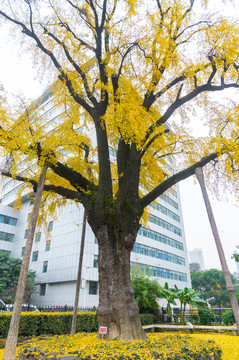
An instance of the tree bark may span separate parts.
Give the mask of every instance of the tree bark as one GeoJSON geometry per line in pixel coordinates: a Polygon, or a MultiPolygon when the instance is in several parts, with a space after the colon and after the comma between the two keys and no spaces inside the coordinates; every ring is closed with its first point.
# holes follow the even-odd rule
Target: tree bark
{"type": "Polygon", "coordinates": [[[239,309],[234,287],[229,270],[222,245],[220,238],[215,220],[212,209],[207,192],[204,180],[204,177],[202,168],[197,168],[195,171],[196,176],[201,188],[202,193],[206,208],[210,224],[214,238],[217,249],[223,272],[225,280],[227,292],[228,292],[233,312],[237,327],[237,333],[239,336],[239,309]]]}
{"type": "Polygon", "coordinates": [[[18,281],[18,284],[15,297],[13,313],[12,316],[9,330],[3,357],[3,360],[16,360],[16,354],[17,342],[19,327],[22,305],[26,283],[28,272],[33,241],[37,222],[41,201],[47,170],[47,165],[45,164],[41,173],[36,193],[35,200],[31,217],[29,232],[26,243],[23,259],[18,281]]]}
{"type": "Polygon", "coordinates": [[[107,226],[102,226],[97,235],[99,246],[99,254],[98,258],[99,268],[99,304],[97,312],[98,318],[98,323],[99,327],[106,326],[108,331],[105,338],[108,340],[116,339],[121,340],[146,339],[147,337],[141,325],[139,315],[139,309],[135,299],[130,277],[130,257],[131,247],[126,245],[132,242],[132,234],[124,236],[115,230],[115,233],[109,233],[107,226]]]}
{"type": "Polygon", "coordinates": [[[76,286],[75,299],[73,312],[71,330],[71,335],[74,335],[76,331],[77,311],[79,301],[80,289],[81,279],[82,267],[84,251],[85,238],[86,226],[86,210],[84,209],[83,223],[81,239],[81,244],[79,260],[78,269],[77,279],[76,286]]]}

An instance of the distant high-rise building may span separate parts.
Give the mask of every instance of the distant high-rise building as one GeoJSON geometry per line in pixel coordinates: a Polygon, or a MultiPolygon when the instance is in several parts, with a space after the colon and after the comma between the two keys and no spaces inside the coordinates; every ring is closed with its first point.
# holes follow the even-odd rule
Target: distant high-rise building
{"type": "Polygon", "coordinates": [[[198,263],[200,266],[200,270],[205,270],[205,266],[204,261],[203,252],[201,248],[196,248],[191,251],[189,251],[189,255],[190,263],[198,263]]]}
{"type": "Polygon", "coordinates": [[[194,262],[189,264],[190,272],[194,272],[201,271],[201,268],[199,263],[196,263],[194,262]]]}

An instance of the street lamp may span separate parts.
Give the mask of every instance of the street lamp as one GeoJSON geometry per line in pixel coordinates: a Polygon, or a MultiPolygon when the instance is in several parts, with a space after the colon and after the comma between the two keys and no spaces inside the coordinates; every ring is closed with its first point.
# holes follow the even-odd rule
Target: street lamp
{"type": "Polygon", "coordinates": [[[207,305],[210,309],[211,308],[210,301],[215,299],[215,297],[210,297],[212,298],[206,299],[207,305]]]}

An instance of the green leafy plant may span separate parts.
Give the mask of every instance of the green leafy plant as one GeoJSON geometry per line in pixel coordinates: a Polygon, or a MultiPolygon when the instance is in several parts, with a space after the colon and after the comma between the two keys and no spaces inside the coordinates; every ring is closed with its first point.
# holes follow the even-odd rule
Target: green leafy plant
{"type": "Polygon", "coordinates": [[[199,303],[205,303],[206,301],[202,299],[201,300],[200,294],[193,290],[186,287],[185,288],[181,290],[175,285],[174,289],[173,290],[175,294],[175,298],[179,299],[180,303],[180,324],[184,324],[185,322],[185,315],[186,305],[190,305],[195,307],[199,307],[200,306],[199,303]]]}
{"type": "Polygon", "coordinates": [[[155,319],[156,318],[154,314],[140,314],[140,320],[142,325],[150,325],[154,323],[155,319]]]}
{"type": "Polygon", "coordinates": [[[162,288],[156,280],[151,280],[145,276],[144,275],[140,275],[138,276],[134,276],[132,280],[133,290],[134,288],[134,294],[137,304],[138,304],[140,313],[144,313],[148,314],[149,313],[154,314],[156,315],[159,309],[158,298],[162,297],[162,288]]]}
{"type": "Polygon", "coordinates": [[[226,310],[222,315],[222,320],[225,325],[230,325],[235,323],[235,319],[232,311],[230,308],[230,310],[226,310]]]}
{"type": "Polygon", "coordinates": [[[205,306],[199,309],[199,320],[201,324],[206,325],[211,325],[211,323],[216,321],[216,317],[212,309],[209,308],[205,306]]]}
{"type": "MultiPolygon", "coordinates": [[[[222,271],[217,269],[212,269],[208,270],[195,272],[191,272],[192,288],[199,293],[201,297],[205,300],[210,298],[214,298],[209,303],[214,307],[230,307],[230,301],[229,296],[226,289],[225,280],[222,271]]],[[[231,276],[233,284],[237,281],[232,274],[231,276]]]]}
{"type": "Polygon", "coordinates": [[[170,322],[173,323],[173,318],[171,305],[176,305],[175,299],[176,295],[175,292],[170,290],[167,281],[162,289],[162,297],[167,300],[167,305],[166,309],[167,313],[168,314],[170,318],[170,322]]]}
{"type": "MultiPolygon", "coordinates": [[[[18,258],[14,258],[10,257],[8,253],[0,253],[0,298],[7,304],[13,303],[14,301],[17,284],[21,266],[22,260],[18,258]]],[[[35,286],[34,279],[35,275],[33,271],[29,271],[26,286],[24,298],[24,302],[30,303],[31,294],[34,290],[35,286]]]]}

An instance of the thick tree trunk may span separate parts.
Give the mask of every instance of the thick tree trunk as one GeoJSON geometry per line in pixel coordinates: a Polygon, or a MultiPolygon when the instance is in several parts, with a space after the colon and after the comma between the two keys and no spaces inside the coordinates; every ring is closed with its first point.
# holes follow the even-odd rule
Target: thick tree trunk
{"type": "Polygon", "coordinates": [[[85,238],[86,226],[86,212],[84,208],[83,225],[81,239],[81,243],[79,260],[78,269],[76,286],[75,297],[74,307],[73,312],[71,330],[71,335],[74,335],[76,331],[77,311],[79,301],[80,289],[81,279],[82,267],[84,251],[85,238]]]}
{"type": "Polygon", "coordinates": [[[99,268],[99,305],[97,313],[98,317],[98,323],[99,327],[106,326],[108,331],[105,338],[109,340],[117,339],[122,340],[144,339],[148,338],[141,325],[139,315],[139,309],[135,299],[130,277],[130,254],[132,247],[126,244],[132,244],[132,234],[119,238],[121,232],[109,233],[106,225],[97,232],[97,236],[99,245],[99,254],[98,258],[99,268]]]}
{"type": "Polygon", "coordinates": [[[208,196],[204,180],[204,177],[202,168],[197,168],[195,171],[196,176],[200,185],[207,212],[212,231],[218,252],[225,280],[227,292],[228,292],[233,312],[237,327],[237,333],[239,336],[239,309],[234,287],[229,270],[220,238],[217,227],[214,217],[210,202],[208,196]]]}
{"type": "Polygon", "coordinates": [[[16,352],[17,342],[19,327],[21,312],[22,305],[25,289],[30,259],[33,241],[40,207],[44,184],[47,170],[47,166],[44,164],[43,170],[40,176],[39,183],[37,189],[33,210],[31,217],[29,232],[26,243],[23,259],[18,281],[18,284],[15,297],[13,313],[12,316],[9,330],[3,357],[3,360],[16,360],[16,352]]]}

